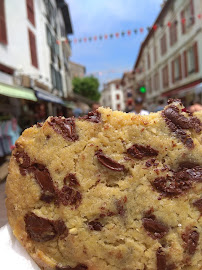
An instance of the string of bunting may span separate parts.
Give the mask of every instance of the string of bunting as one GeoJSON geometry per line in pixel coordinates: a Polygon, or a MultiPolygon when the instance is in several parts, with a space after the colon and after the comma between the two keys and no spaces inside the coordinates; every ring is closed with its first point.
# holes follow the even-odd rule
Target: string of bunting
{"type": "MultiPolygon", "coordinates": [[[[170,28],[173,24],[177,25],[179,21],[178,20],[172,21],[174,22],[169,21],[165,24],[155,24],[151,27],[144,27],[136,28],[132,30],[130,30],[119,32],[112,33],[110,34],[96,35],[88,37],[80,38],[75,38],[68,41],[67,39],[63,41],[67,43],[69,42],[75,44],[85,42],[83,43],[101,40],[107,40],[111,39],[116,38],[127,36],[131,36],[132,34],[136,34],[140,33],[142,34],[147,30],[149,31],[153,29],[153,31],[156,31],[159,27],[163,28],[162,27],[166,26],[170,28]]],[[[192,15],[189,19],[186,18],[182,18],[180,21],[181,23],[186,25],[186,24],[188,20],[192,22],[196,18],[193,16],[192,15]]],[[[202,14],[199,14],[196,16],[198,19],[202,19],[202,14]]],[[[57,40],[57,44],[60,44],[60,42],[61,41],[57,40]]]]}

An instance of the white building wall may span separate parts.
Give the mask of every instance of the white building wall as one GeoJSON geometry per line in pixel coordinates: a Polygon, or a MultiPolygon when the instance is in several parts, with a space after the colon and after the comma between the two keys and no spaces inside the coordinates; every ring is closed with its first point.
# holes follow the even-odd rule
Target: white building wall
{"type": "MultiPolygon", "coordinates": [[[[17,71],[17,74],[23,74],[30,75],[31,78],[36,79],[46,85],[52,90],[51,70],[50,68],[51,60],[51,54],[47,39],[47,33],[46,26],[49,23],[46,17],[46,8],[43,0],[34,0],[35,26],[28,20],[26,2],[25,0],[14,0],[10,1],[4,0],[5,10],[6,24],[8,44],[5,45],[0,42],[0,63],[10,67],[17,71]],[[35,34],[38,68],[33,66],[31,60],[31,55],[29,41],[28,28],[35,34]]],[[[67,90],[64,66],[64,58],[62,48],[60,25],[64,26],[64,21],[60,8],[57,11],[57,25],[58,39],[60,42],[59,46],[61,67],[60,72],[62,76],[63,88],[64,96],[67,96],[67,90]]],[[[12,79],[1,75],[0,76],[1,81],[8,83],[12,83],[12,79]]],[[[51,0],[53,7],[57,10],[56,2],[55,0],[51,0]]],[[[58,71],[58,66],[56,62],[54,65],[58,71]]]]}

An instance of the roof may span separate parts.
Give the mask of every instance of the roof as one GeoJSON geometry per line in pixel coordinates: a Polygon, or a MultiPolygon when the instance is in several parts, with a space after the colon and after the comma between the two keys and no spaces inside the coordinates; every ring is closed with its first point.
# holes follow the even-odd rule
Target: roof
{"type": "MultiPolygon", "coordinates": [[[[137,59],[134,66],[134,69],[137,68],[138,65],[143,52],[143,50],[146,45],[151,37],[155,31],[152,27],[151,29],[148,33],[145,39],[141,45],[138,55],[137,59]]],[[[167,0],[162,8],[153,25],[158,24],[162,17],[164,16],[168,9],[170,5],[174,0],[167,0]]]]}
{"type": "Polygon", "coordinates": [[[114,84],[122,82],[121,81],[121,79],[115,79],[113,80],[112,80],[108,82],[107,83],[107,84],[111,84],[114,83],[114,84]]]}
{"type": "Polygon", "coordinates": [[[57,4],[57,6],[61,9],[65,24],[66,35],[67,34],[73,34],[73,32],[71,20],[69,10],[68,4],[63,0],[56,0],[57,4]]]}
{"type": "Polygon", "coordinates": [[[123,82],[126,77],[130,78],[134,78],[134,74],[133,71],[128,71],[130,72],[124,72],[122,77],[121,82],[123,82]]]}

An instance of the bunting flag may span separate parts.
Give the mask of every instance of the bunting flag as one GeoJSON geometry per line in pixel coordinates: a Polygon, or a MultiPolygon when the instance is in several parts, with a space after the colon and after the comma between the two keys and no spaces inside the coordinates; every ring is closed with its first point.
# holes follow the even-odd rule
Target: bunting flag
{"type": "MultiPolygon", "coordinates": [[[[78,44],[83,42],[85,43],[95,41],[93,42],[100,41],[114,39],[114,38],[117,39],[121,37],[130,36],[132,36],[132,34],[136,34],[135,35],[139,33],[141,34],[145,33],[145,30],[150,31],[155,31],[159,28],[163,28],[165,26],[170,28],[173,24],[177,25],[179,21],[180,22],[183,24],[186,24],[187,20],[191,20],[192,21],[195,17],[192,16],[188,18],[181,18],[181,20],[176,20],[172,22],[170,21],[164,24],[155,24],[151,27],[143,27],[132,29],[131,29],[124,31],[107,34],[90,36],[91,37],[76,38],[76,37],[68,41],[72,44],[78,44]]],[[[202,18],[202,14],[197,14],[196,19],[197,17],[200,21],[202,18]]],[[[60,44],[60,42],[61,41],[57,40],[57,44],[60,44]]]]}

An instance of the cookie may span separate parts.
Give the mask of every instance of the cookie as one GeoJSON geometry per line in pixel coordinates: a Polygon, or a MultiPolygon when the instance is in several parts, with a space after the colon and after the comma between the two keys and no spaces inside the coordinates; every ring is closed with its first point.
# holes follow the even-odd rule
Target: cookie
{"type": "Polygon", "coordinates": [[[145,116],[124,113],[102,108],[78,119],[58,117],[50,117],[43,123],[34,126],[24,131],[21,137],[17,141],[10,163],[6,187],[7,198],[6,202],[9,221],[15,235],[41,269],[69,270],[197,270],[202,269],[202,178],[202,112],[191,113],[185,109],[179,100],[170,100],[168,104],[163,111],[145,116]]]}

